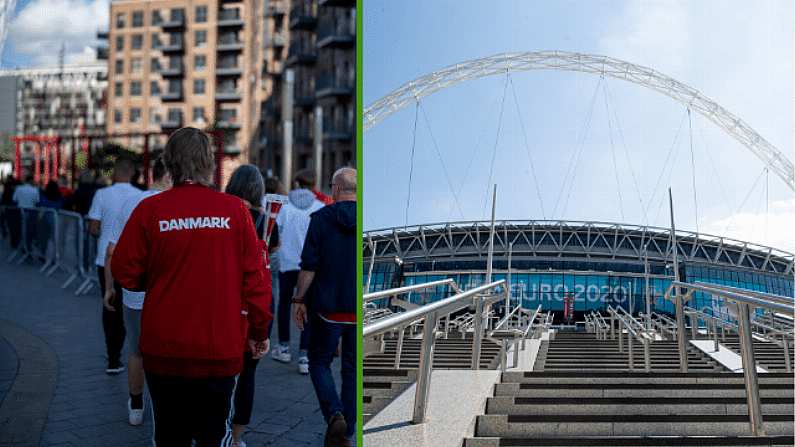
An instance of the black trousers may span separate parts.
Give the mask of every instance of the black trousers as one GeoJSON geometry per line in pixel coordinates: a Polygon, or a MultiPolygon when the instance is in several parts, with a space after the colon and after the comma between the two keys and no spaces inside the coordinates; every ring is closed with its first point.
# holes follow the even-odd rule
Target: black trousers
{"type": "Polygon", "coordinates": [[[152,401],[154,420],[154,439],[157,447],[191,447],[192,440],[196,440],[196,447],[212,446],[217,447],[232,437],[231,429],[229,425],[232,395],[235,387],[236,377],[191,378],[159,375],[146,372],[146,380],[152,401]]]}
{"type": "MultiPolygon", "coordinates": [[[[114,282],[114,287],[116,292],[116,296],[112,305],[116,311],[109,311],[101,303],[102,309],[102,320],[108,359],[108,364],[119,364],[126,334],[124,323],[122,305],[122,288],[118,283],[114,282]]],[[[101,295],[104,298],[106,287],[104,273],[104,267],[97,266],[101,295]]]]}
{"type": "Polygon", "coordinates": [[[253,359],[251,352],[245,351],[243,361],[243,368],[238,377],[234,398],[234,413],[232,421],[234,425],[248,425],[250,422],[253,404],[255,387],[255,378],[256,370],[259,359],[253,359]]]}
{"type": "MultiPolygon", "coordinates": [[[[277,312],[278,324],[279,342],[283,344],[289,344],[290,340],[290,328],[292,324],[292,300],[294,291],[297,285],[299,270],[292,270],[279,273],[279,304],[277,312]]],[[[300,334],[299,350],[308,350],[309,330],[309,325],[305,325],[304,329],[300,334]]]]}

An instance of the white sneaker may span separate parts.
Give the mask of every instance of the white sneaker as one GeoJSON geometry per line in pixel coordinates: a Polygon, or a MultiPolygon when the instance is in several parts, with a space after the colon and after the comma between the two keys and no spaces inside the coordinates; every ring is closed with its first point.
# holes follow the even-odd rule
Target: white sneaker
{"type": "Polygon", "coordinates": [[[275,360],[283,363],[287,363],[291,362],[291,355],[289,351],[289,347],[280,345],[277,345],[272,351],[271,357],[275,360]]]}
{"type": "Polygon", "coordinates": [[[309,374],[308,358],[304,356],[303,356],[299,358],[298,363],[298,370],[300,374],[305,374],[303,375],[309,374]]]}
{"type": "Polygon", "coordinates": [[[143,424],[144,412],[144,408],[138,409],[133,409],[131,406],[131,399],[128,399],[128,412],[129,424],[135,426],[139,426],[143,424]]]}

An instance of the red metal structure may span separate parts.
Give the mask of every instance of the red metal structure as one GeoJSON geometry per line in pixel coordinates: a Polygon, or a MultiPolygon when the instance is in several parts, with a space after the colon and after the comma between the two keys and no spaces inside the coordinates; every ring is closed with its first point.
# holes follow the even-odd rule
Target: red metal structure
{"type": "MultiPolygon", "coordinates": [[[[150,147],[152,138],[163,137],[167,138],[172,132],[140,132],[134,133],[105,134],[57,136],[34,135],[12,136],[11,139],[15,145],[14,176],[18,179],[22,180],[22,145],[26,143],[34,143],[34,160],[33,169],[34,183],[39,184],[45,183],[50,180],[55,180],[68,169],[70,174],[72,187],[74,187],[77,179],[77,155],[80,151],[85,154],[86,168],[90,169],[94,168],[92,148],[109,143],[127,139],[128,142],[134,139],[142,139],[143,143],[139,148],[130,148],[131,150],[140,149],[142,158],[144,183],[147,187],[151,182],[151,151],[150,147]],[[67,146],[70,150],[70,166],[66,167],[66,157],[62,157],[62,152],[67,146]]],[[[224,144],[222,131],[209,131],[208,134],[212,137],[215,150],[216,171],[214,176],[215,184],[220,185],[223,178],[224,144]]]]}

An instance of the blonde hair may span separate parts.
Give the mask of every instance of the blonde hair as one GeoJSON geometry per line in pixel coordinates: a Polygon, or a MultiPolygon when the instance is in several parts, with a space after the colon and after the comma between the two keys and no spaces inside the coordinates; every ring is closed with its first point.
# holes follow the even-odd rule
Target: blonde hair
{"type": "Polygon", "coordinates": [[[167,169],[171,175],[174,185],[188,181],[193,181],[210,187],[213,183],[212,179],[215,166],[215,159],[208,135],[198,129],[190,127],[185,127],[173,133],[166,144],[163,157],[167,169]]]}

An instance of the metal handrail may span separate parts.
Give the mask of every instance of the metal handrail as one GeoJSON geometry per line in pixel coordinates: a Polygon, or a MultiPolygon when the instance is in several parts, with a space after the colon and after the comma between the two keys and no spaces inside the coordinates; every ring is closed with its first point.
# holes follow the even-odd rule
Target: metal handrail
{"type": "Polygon", "coordinates": [[[518,313],[518,312],[521,308],[519,305],[512,310],[496,324],[493,330],[499,330],[503,325],[509,321],[511,317],[518,313]]]}
{"type": "MultiPolygon", "coordinates": [[[[672,281],[671,286],[686,290],[688,295],[694,292],[702,292],[731,301],[737,306],[737,317],[739,329],[739,339],[749,418],[749,422],[752,433],[756,436],[764,436],[765,432],[759,392],[751,325],[750,307],[768,309],[791,317],[795,316],[795,307],[780,302],[780,296],[758,292],[701,283],[691,284],[678,281],[672,281]]],[[[665,295],[669,300],[672,287],[669,288],[665,295]]]]}
{"type": "Polygon", "coordinates": [[[453,279],[449,278],[443,280],[433,281],[425,283],[412,285],[378,291],[366,294],[363,295],[363,303],[365,303],[379,299],[399,295],[404,293],[422,289],[444,285],[450,285],[452,289],[460,294],[460,290],[453,279]]]}
{"type": "Polygon", "coordinates": [[[490,300],[479,296],[505,283],[505,280],[499,280],[461,292],[453,296],[431,303],[419,308],[396,314],[367,325],[363,329],[363,337],[375,337],[405,326],[417,320],[423,319],[423,331],[413,412],[412,423],[418,424],[425,422],[433,359],[433,348],[435,343],[437,322],[440,315],[447,315],[470,306],[474,298],[476,302],[476,309],[475,320],[480,322],[473,335],[473,349],[472,353],[473,363],[479,363],[480,355],[480,338],[482,338],[482,327],[484,303],[490,300]]]}
{"type": "Polygon", "coordinates": [[[791,306],[795,306],[795,299],[781,295],[744,289],[730,286],[697,281],[693,284],[705,286],[716,289],[720,289],[728,292],[739,293],[748,296],[753,297],[772,302],[791,306]]]}
{"type": "Polygon", "coordinates": [[[613,328],[612,318],[618,319],[619,331],[618,335],[619,347],[619,351],[623,353],[623,329],[626,328],[627,332],[628,356],[629,371],[634,371],[634,351],[632,342],[633,337],[643,344],[644,358],[644,368],[645,372],[651,372],[650,344],[653,340],[648,337],[644,326],[639,323],[633,318],[628,319],[626,311],[622,314],[612,306],[608,304],[607,311],[611,316],[611,332],[613,328]],[[641,328],[639,332],[631,326],[637,325],[641,328]]]}

